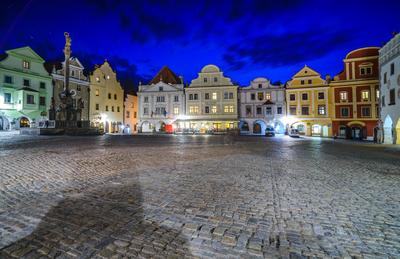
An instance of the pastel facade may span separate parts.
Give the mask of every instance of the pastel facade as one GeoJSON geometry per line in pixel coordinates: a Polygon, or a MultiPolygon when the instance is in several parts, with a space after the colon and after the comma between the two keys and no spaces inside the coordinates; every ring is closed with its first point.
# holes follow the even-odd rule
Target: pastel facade
{"type": "Polygon", "coordinates": [[[138,129],[138,97],[135,95],[131,94],[127,94],[125,98],[124,107],[124,128],[123,132],[127,134],[136,134],[138,129]]]}
{"type": "Polygon", "coordinates": [[[23,47],[6,51],[5,55],[1,57],[0,68],[0,130],[5,130],[18,129],[22,127],[34,127],[38,126],[40,121],[48,120],[48,111],[53,94],[52,87],[52,79],[44,67],[44,60],[29,47],[23,47]]]}
{"type": "Polygon", "coordinates": [[[383,142],[387,144],[400,144],[400,34],[397,34],[386,44],[379,50],[380,76],[380,95],[381,119],[383,122],[383,142]]]}
{"type": "Polygon", "coordinates": [[[378,52],[379,48],[375,47],[368,47],[354,50],[347,54],[344,60],[344,69],[341,73],[334,77],[334,80],[330,83],[332,94],[332,100],[334,104],[334,108],[332,116],[333,130],[333,135],[340,138],[373,140],[378,127],[379,113],[379,73],[378,52]]]}
{"type": "Polygon", "coordinates": [[[185,114],[185,105],[184,107],[185,100],[184,87],[182,78],[177,76],[172,70],[165,66],[158,73],[147,85],[139,85],[138,97],[139,107],[139,131],[144,133],[159,132],[165,132],[167,128],[173,127],[178,129],[179,125],[176,121],[185,114]]]}
{"type": "Polygon", "coordinates": [[[95,68],[95,69],[90,76],[90,116],[90,120],[93,126],[103,128],[105,133],[121,133],[123,128],[124,114],[123,110],[124,102],[124,92],[117,78],[116,74],[111,67],[109,63],[106,61],[100,66],[95,68]]]}
{"type": "Polygon", "coordinates": [[[285,121],[286,129],[297,128],[301,134],[308,136],[319,136],[328,137],[332,136],[332,122],[330,116],[332,112],[332,105],[329,98],[329,86],[326,80],[322,79],[320,74],[307,66],[306,66],[293,76],[291,80],[287,82],[286,93],[287,117],[285,121]]]}
{"type": "MultiPolygon", "coordinates": [[[[77,58],[71,57],[69,61],[69,88],[72,92],[73,104],[74,109],[80,108],[81,112],[78,119],[78,120],[85,121],[89,121],[89,101],[90,103],[89,79],[83,74],[84,67],[77,58]]],[[[53,94],[54,102],[56,109],[61,105],[61,101],[60,96],[64,88],[65,72],[65,61],[61,62],[50,62],[45,64],[45,67],[51,75],[53,79],[53,94]]]]}
{"type": "Polygon", "coordinates": [[[233,84],[230,78],[224,76],[222,71],[216,65],[206,65],[201,71],[196,79],[192,80],[190,85],[185,89],[186,101],[186,119],[182,123],[182,127],[191,129],[203,133],[208,131],[219,132],[238,128],[238,86],[233,84]]]}
{"type": "Polygon", "coordinates": [[[241,134],[256,134],[265,135],[265,131],[266,127],[273,127],[276,133],[285,133],[285,126],[282,121],[286,114],[285,90],[283,85],[272,85],[268,79],[260,77],[253,80],[249,86],[239,88],[239,102],[240,106],[239,115],[240,118],[239,127],[241,134]]]}

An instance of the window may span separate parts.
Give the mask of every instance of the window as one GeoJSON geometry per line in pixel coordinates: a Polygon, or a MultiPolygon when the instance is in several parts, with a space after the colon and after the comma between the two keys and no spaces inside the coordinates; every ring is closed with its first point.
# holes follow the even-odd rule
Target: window
{"type": "Polygon", "coordinates": [[[105,108],[106,111],[108,111],[108,105],[106,105],[105,108]]]}
{"type": "Polygon", "coordinates": [[[120,112],[120,108],[121,107],[117,106],[117,112],[120,112]]]}
{"type": "Polygon", "coordinates": [[[11,93],[4,93],[4,103],[6,104],[10,104],[11,102],[11,93]]]}
{"type": "Polygon", "coordinates": [[[289,111],[290,115],[296,115],[297,111],[297,110],[296,106],[290,106],[289,111]]]}
{"type": "Polygon", "coordinates": [[[108,93],[108,99],[111,99],[111,95],[112,97],[111,93],[108,93]]]}
{"type": "Polygon", "coordinates": [[[26,79],[23,80],[23,85],[26,86],[30,86],[30,80],[26,79]]]}
{"type": "Polygon", "coordinates": [[[341,107],[340,109],[340,113],[341,117],[349,117],[350,111],[348,107],[341,107]]]}
{"type": "Polygon", "coordinates": [[[207,83],[208,79],[207,81],[207,78],[204,78],[204,82],[207,83]]]}
{"type": "Polygon", "coordinates": [[[272,113],[272,107],[266,107],[266,115],[271,115],[272,113]]]}
{"type": "Polygon", "coordinates": [[[262,107],[258,106],[257,108],[256,106],[256,113],[257,115],[261,115],[262,113],[262,107]]]}
{"type": "Polygon", "coordinates": [[[217,100],[217,93],[215,92],[213,93],[212,94],[212,98],[213,100],[217,100]]]}
{"type": "Polygon", "coordinates": [[[382,105],[384,108],[385,104],[385,96],[382,96],[381,100],[382,98],[382,105]]]}
{"type": "Polygon", "coordinates": [[[74,77],[75,75],[75,71],[73,70],[71,70],[71,76],[74,77]]]}
{"type": "Polygon", "coordinates": [[[326,109],[325,105],[319,105],[318,108],[318,114],[321,115],[326,115],[326,109]]]}
{"type": "Polygon", "coordinates": [[[79,85],[77,85],[77,89],[76,87],[77,91],[81,91],[81,86],[79,85]]]}
{"type": "Polygon", "coordinates": [[[189,100],[193,100],[193,94],[189,94],[189,100]]]}
{"type": "Polygon", "coordinates": [[[307,106],[302,106],[302,115],[309,115],[309,107],[307,106]]]}
{"type": "Polygon", "coordinates": [[[348,99],[348,92],[346,91],[342,91],[338,94],[340,94],[340,100],[343,101],[347,101],[348,99]]]}
{"type": "Polygon", "coordinates": [[[163,87],[160,86],[159,89],[159,91],[163,91],[163,87]]]}
{"type": "Polygon", "coordinates": [[[394,75],[395,69],[395,64],[393,63],[391,63],[390,68],[390,75],[394,75]]]}
{"type": "Polygon", "coordinates": [[[258,87],[259,89],[262,88],[262,84],[258,84],[258,87]]]}
{"type": "Polygon", "coordinates": [[[230,106],[229,107],[229,112],[232,113],[234,112],[234,106],[232,105],[230,106]]]}
{"type": "Polygon", "coordinates": [[[234,99],[234,94],[235,93],[231,92],[229,94],[229,99],[234,99]]]}
{"type": "Polygon", "coordinates": [[[134,118],[137,118],[137,112],[134,112],[134,118]]]}
{"type": "Polygon", "coordinates": [[[302,93],[302,100],[308,100],[308,94],[306,93],[302,93]]]}
{"type": "Polygon", "coordinates": [[[231,106],[224,106],[224,112],[227,113],[233,113],[234,111],[234,106],[230,105],[231,106]]]}
{"type": "Polygon", "coordinates": [[[130,111],[126,111],[126,118],[130,118],[130,111]]]}
{"type": "Polygon", "coordinates": [[[106,77],[109,81],[110,77],[108,74],[106,77]]]}
{"type": "Polygon", "coordinates": [[[198,100],[198,94],[196,92],[194,95],[194,100],[198,100]]]}
{"type": "Polygon", "coordinates": [[[111,109],[112,112],[114,112],[114,106],[112,106],[111,109]]]}
{"type": "Polygon", "coordinates": [[[209,93],[205,93],[205,99],[208,100],[209,98],[209,93]]]}
{"type": "Polygon", "coordinates": [[[377,85],[376,94],[376,99],[377,101],[380,97],[380,90],[379,90],[377,85]]]}
{"type": "Polygon", "coordinates": [[[266,93],[265,94],[265,99],[267,100],[271,100],[271,94],[272,93],[268,92],[266,93]]]}
{"type": "Polygon", "coordinates": [[[282,107],[277,107],[277,114],[282,114],[282,107]]]}
{"type": "Polygon", "coordinates": [[[118,95],[114,94],[114,100],[117,100],[117,96],[118,95]]]}
{"type": "Polygon", "coordinates": [[[253,92],[251,95],[251,100],[255,100],[255,94],[253,92]]]}
{"type": "Polygon", "coordinates": [[[318,99],[321,100],[325,99],[325,95],[324,92],[319,92],[318,95],[318,99]]]}
{"type": "Polygon", "coordinates": [[[385,72],[384,74],[384,78],[383,81],[384,79],[384,84],[388,83],[387,82],[387,72],[385,72]]]}
{"type": "Polygon", "coordinates": [[[95,106],[96,108],[94,109],[99,110],[99,104],[97,102],[95,106]]]}
{"type": "Polygon", "coordinates": [[[174,102],[179,102],[179,97],[180,96],[176,95],[174,97],[174,102]]]}
{"type": "Polygon", "coordinates": [[[205,106],[205,113],[208,114],[209,112],[209,106],[205,106]]]}
{"type": "Polygon", "coordinates": [[[165,96],[157,96],[156,101],[157,102],[165,102],[165,96]]]}
{"type": "Polygon", "coordinates": [[[30,62],[28,61],[23,61],[23,68],[26,69],[30,69],[30,62]]]}
{"type": "Polygon", "coordinates": [[[13,78],[10,76],[5,75],[4,78],[4,83],[11,84],[13,83],[13,79],[12,81],[13,78]]]}
{"type": "Polygon", "coordinates": [[[175,115],[179,115],[179,107],[174,107],[173,110],[173,114],[175,115]]]}
{"type": "Polygon", "coordinates": [[[99,90],[97,88],[95,91],[95,95],[98,96],[99,96],[99,90]]]}
{"type": "Polygon", "coordinates": [[[258,92],[257,95],[259,101],[262,101],[264,99],[264,95],[263,92],[258,92]]]}
{"type": "Polygon", "coordinates": [[[143,110],[143,115],[149,115],[149,109],[146,107],[144,107],[143,110]]]}
{"type": "Polygon", "coordinates": [[[303,80],[301,80],[301,85],[304,85],[305,81],[303,80]]]}
{"type": "Polygon", "coordinates": [[[214,82],[217,82],[218,80],[218,78],[216,77],[214,77],[214,82]]]}
{"type": "Polygon", "coordinates": [[[40,96],[39,99],[39,105],[42,106],[46,106],[46,97],[42,96],[40,96]]]}
{"type": "Polygon", "coordinates": [[[310,80],[312,79],[308,80],[308,84],[312,84],[312,80],[310,80]]]}
{"type": "Polygon", "coordinates": [[[361,107],[361,116],[364,117],[371,117],[371,111],[370,107],[366,106],[365,107],[361,107]]]}
{"type": "Polygon", "coordinates": [[[96,77],[96,81],[99,82],[100,82],[100,78],[98,77],[96,77]]]}
{"type": "Polygon", "coordinates": [[[390,96],[390,101],[388,105],[394,105],[395,103],[395,97],[396,97],[395,93],[395,89],[390,89],[390,94],[389,92],[390,96]]]}
{"type": "Polygon", "coordinates": [[[367,67],[366,69],[366,73],[367,75],[371,75],[372,73],[372,67],[367,67]]]}
{"type": "Polygon", "coordinates": [[[147,97],[148,96],[144,97],[144,103],[148,103],[149,102],[149,98],[147,97]]]}
{"type": "Polygon", "coordinates": [[[34,96],[29,94],[27,94],[27,104],[34,104],[34,96]]]}
{"type": "Polygon", "coordinates": [[[361,93],[361,97],[362,101],[369,101],[369,91],[367,90],[363,90],[361,93]]]}
{"type": "Polygon", "coordinates": [[[198,113],[199,109],[198,110],[198,106],[189,106],[189,113],[195,114],[193,113],[198,113]]]}
{"type": "Polygon", "coordinates": [[[212,113],[217,113],[217,106],[212,106],[212,110],[211,108],[212,113]]]}
{"type": "Polygon", "coordinates": [[[229,111],[229,106],[224,106],[224,113],[228,113],[229,111]]]}
{"type": "Polygon", "coordinates": [[[224,99],[228,99],[229,97],[229,96],[228,92],[224,92],[224,99]]]}
{"type": "Polygon", "coordinates": [[[246,116],[251,116],[252,114],[252,107],[250,106],[246,106],[246,116]]]}
{"type": "Polygon", "coordinates": [[[296,99],[296,95],[294,94],[290,94],[289,97],[290,101],[295,101],[296,99]]]}

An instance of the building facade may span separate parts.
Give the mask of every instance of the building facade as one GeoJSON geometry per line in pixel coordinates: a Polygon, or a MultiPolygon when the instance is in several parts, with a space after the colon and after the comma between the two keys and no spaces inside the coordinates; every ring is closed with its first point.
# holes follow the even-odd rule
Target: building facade
{"type": "Polygon", "coordinates": [[[380,95],[381,119],[383,122],[383,142],[387,144],[400,144],[400,33],[398,33],[386,44],[379,50],[380,76],[380,95]]]}
{"type": "Polygon", "coordinates": [[[285,90],[283,85],[272,85],[268,79],[260,77],[253,80],[249,86],[239,88],[239,106],[240,104],[239,115],[240,119],[239,124],[240,134],[258,134],[265,135],[265,131],[266,127],[273,127],[276,133],[285,133],[285,126],[282,121],[286,114],[285,90]]]}
{"type": "Polygon", "coordinates": [[[138,129],[138,98],[136,95],[132,94],[127,94],[125,98],[124,107],[124,133],[129,134],[136,134],[138,129]]]}
{"type": "Polygon", "coordinates": [[[326,80],[322,79],[320,74],[307,66],[306,66],[293,76],[291,80],[287,82],[286,95],[287,111],[288,115],[285,121],[286,127],[287,129],[294,128],[298,129],[299,133],[308,136],[319,136],[328,137],[332,136],[332,122],[330,116],[332,110],[332,106],[329,97],[329,86],[326,80]]]}
{"type": "Polygon", "coordinates": [[[138,93],[139,111],[139,131],[144,133],[172,131],[172,128],[179,128],[178,119],[185,114],[184,106],[185,100],[183,79],[177,75],[165,65],[147,85],[139,85],[138,93]]]}
{"type": "MultiPolygon", "coordinates": [[[[89,79],[83,74],[84,67],[77,58],[71,57],[69,60],[69,88],[72,92],[73,104],[74,109],[78,109],[78,105],[81,111],[78,120],[87,121],[89,120],[89,103],[90,99],[89,90],[89,79]]],[[[61,94],[64,88],[65,66],[65,61],[61,62],[51,62],[45,63],[45,68],[51,75],[53,79],[53,93],[54,103],[56,108],[61,105],[60,93],[61,94]]]]}
{"type": "Polygon", "coordinates": [[[89,110],[90,120],[93,126],[103,128],[105,133],[122,133],[124,117],[123,107],[124,105],[124,92],[118,80],[116,74],[111,67],[109,63],[106,60],[101,66],[97,66],[90,76],[90,95],[89,110]]]}
{"type": "Polygon", "coordinates": [[[1,57],[0,66],[0,130],[5,130],[18,129],[24,127],[34,127],[38,126],[40,121],[48,120],[48,111],[52,95],[52,81],[51,77],[44,67],[44,60],[29,47],[23,47],[6,51],[6,54],[1,57]]]}
{"type": "Polygon", "coordinates": [[[201,71],[196,79],[192,80],[190,85],[185,89],[186,101],[186,117],[184,121],[182,121],[184,128],[189,128],[195,131],[202,133],[210,131],[217,132],[223,132],[229,130],[238,128],[238,86],[233,84],[230,78],[224,76],[222,71],[216,65],[206,65],[201,71]]]}
{"type": "Polygon", "coordinates": [[[379,76],[378,47],[368,47],[354,50],[347,54],[344,60],[344,70],[336,76],[330,83],[332,94],[332,100],[334,104],[334,108],[332,117],[333,131],[334,136],[351,139],[362,139],[373,140],[378,128],[379,112],[379,76]]]}

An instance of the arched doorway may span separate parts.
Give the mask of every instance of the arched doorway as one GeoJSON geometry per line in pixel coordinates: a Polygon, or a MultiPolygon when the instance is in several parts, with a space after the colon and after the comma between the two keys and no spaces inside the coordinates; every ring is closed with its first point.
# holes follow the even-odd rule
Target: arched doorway
{"type": "Polygon", "coordinates": [[[248,132],[249,130],[249,124],[245,121],[240,121],[239,124],[239,128],[241,132],[248,132]]]}
{"type": "Polygon", "coordinates": [[[253,134],[258,134],[263,135],[265,134],[266,124],[265,122],[261,120],[258,120],[253,123],[253,134]]]}
{"type": "Polygon", "coordinates": [[[3,116],[0,116],[0,130],[8,130],[9,128],[9,122],[7,118],[3,116]]]}
{"type": "Polygon", "coordinates": [[[346,138],[347,136],[347,126],[343,125],[340,125],[339,128],[339,132],[338,137],[342,138],[346,138]]]}
{"type": "Polygon", "coordinates": [[[147,121],[144,121],[141,125],[141,131],[144,132],[152,132],[152,128],[151,124],[147,121]]]}
{"type": "Polygon", "coordinates": [[[293,128],[298,130],[299,134],[304,135],[306,135],[306,125],[302,123],[295,123],[289,128],[293,128]]]}
{"type": "Polygon", "coordinates": [[[321,125],[316,124],[312,126],[312,136],[321,136],[322,134],[322,129],[321,125]]]}
{"type": "Polygon", "coordinates": [[[285,127],[282,122],[276,121],[274,124],[274,128],[276,133],[279,134],[284,134],[285,132],[285,127]]]}
{"type": "Polygon", "coordinates": [[[353,125],[351,128],[351,138],[356,140],[360,140],[364,138],[363,133],[363,127],[359,125],[353,125]]]}
{"type": "Polygon", "coordinates": [[[30,127],[30,123],[29,119],[25,117],[21,117],[19,121],[20,125],[20,128],[23,128],[30,127]]]}
{"type": "Polygon", "coordinates": [[[384,143],[387,144],[393,144],[393,122],[390,116],[388,115],[387,115],[384,121],[384,126],[383,124],[384,132],[384,143]]]}

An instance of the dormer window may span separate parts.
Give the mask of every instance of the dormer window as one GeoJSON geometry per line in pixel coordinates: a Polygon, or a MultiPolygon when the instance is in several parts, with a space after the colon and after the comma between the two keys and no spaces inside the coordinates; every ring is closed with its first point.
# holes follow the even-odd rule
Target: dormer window
{"type": "Polygon", "coordinates": [[[365,75],[372,75],[372,65],[374,64],[370,63],[364,63],[359,66],[360,70],[360,75],[364,76],[365,75]]]}
{"type": "Polygon", "coordinates": [[[369,101],[369,91],[367,90],[363,90],[361,93],[361,97],[362,101],[369,101]]]}
{"type": "Polygon", "coordinates": [[[218,80],[218,78],[216,77],[214,77],[214,82],[217,82],[218,80]]]}
{"type": "Polygon", "coordinates": [[[303,80],[301,80],[301,85],[304,85],[305,81],[303,80]]]}
{"type": "Polygon", "coordinates": [[[163,87],[160,86],[159,89],[159,91],[163,91],[163,87]]]}
{"type": "Polygon", "coordinates": [[[23,64],[23,68],[26,69],[30,69],[30,62],[29,61],[25,61],[24,59],[23,64]]]}
{"type": "Polygon", "coordinates": [[[258,84],[258,88],[262,88],[262,84],[258,84]]]}
{"type": "Polygon", "coordinates": [[[74,77],[75,75],[75,71],[73,69],[71,72],[71,76],[74,77]]]}
{"type": "Polygon", "coordinates": [[[207,78],[204,78],[204,83],[207,83],[207,78]]]}

